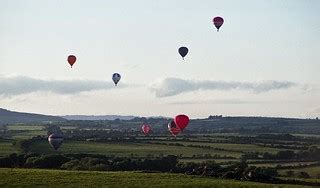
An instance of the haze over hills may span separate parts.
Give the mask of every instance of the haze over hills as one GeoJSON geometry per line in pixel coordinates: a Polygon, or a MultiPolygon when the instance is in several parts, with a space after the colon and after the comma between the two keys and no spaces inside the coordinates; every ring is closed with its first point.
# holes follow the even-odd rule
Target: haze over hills
{"type": "Polygon", "coordinates": [[[156,116],[144,117],[129,115],[65,115],[63,116],[59,116],[61,117],[68,120],[87,120],[91,121],[102,120],[108,120],[112,121],[117,119],[122,120],[131,120],[135,118],[153,118],[160,119],[164,118],[165,119],[169,119],[168,117],[160,116],[156,116]]]}
{"type": "MultiPolygon", "coordinates": [[[[248,129],[254,127],[272,127],[273,130],[280,130],[280,128],[293,129],[297,128],[299,129],[303,129],[307,126],[311,126],[315,130],[320,131],[320,122],[317,118],[315,119],[303,119],[279,117],[256,117],[250,116],[246,117],[244,116],[232,117],[217,115],[212,115],[207,118],[199,119],[192,119],[190,124],[189,129],[197,128],[210,129],[214,128],[217,129],[223,129],[233,127],[244,128],[248,129]]],[[[113,121],[118,119],[120,120],[131,121],[129,122],[123,122],[118,124],[130,124],[130,122],[147,122],[151,124],[160,124],[156,122],[162,122],[161,125],[166,124],[169,118],[161,116],[145,117],[141,117],[130,115],[126,116],[120,115],[76,115],[54,116],[30,113],[17,112],[4,109],[0,108],[0,124],[29,123],[65,122],[69,120],[82,121],[95,121],[104,120],[113,121]]]]}
{"type": "Polygon", "coordinates": [[[45,115],[31,113],[27,113],[11,111],[4,109],[0,108],[0,124],[5,124],[24,123],[37,123],[54,122],[58,122],[65,121],[67,120],[61,117],[45,115]]]}
{"type": "Polygon", "coordinates": [[[63,116],[59,116],[61,117],[68,120],[113,120],[117,119],[124,120],[130,120],[136,117],[137,116],[129,116],[113,115],[67,115],[63,116]]]}
{"type": "MultiPolygon", "coordinates": [[[[128,116],[120,115],[73,115],[55,116],[39,114],[22,112],[11,111],[6,109],[0,108],[0,124],[21,123],[45,122],[57,122],[69,120],[87,120],[91,121],[102,120],[114,120],[118,119],[123,120],[130,120],[135,118],[138,116],[126,115],[128,116]]],[[[156,116],[152,118],[164,118],[161,116],[156,116]]]]}

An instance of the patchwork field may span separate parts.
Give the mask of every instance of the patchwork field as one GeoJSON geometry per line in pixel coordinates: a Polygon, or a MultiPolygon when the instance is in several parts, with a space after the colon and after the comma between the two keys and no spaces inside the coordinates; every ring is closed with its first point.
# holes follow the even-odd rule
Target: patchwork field
{"type": "MultiPolygon", "coordinates": [[[[240,161],[243,154],[250,152],[268,153],[275,154],[280,151],[289,150],[299,153],[298,149],[292,149],[271,147],[270,143],[267,147],[260,146],[255,143],[230,143],[230,137],[239,137],[243,138],[248,135],[233,133],[214,133],[205,135],[199,134],[194,134],[189,138],[185,135],[180,135],[176,138],[166,135],[145,136],[136,133],[135,138],[132,142],[124,140],[103,142],[86,141],[86,139],[66,139],[57,152],[48,143],[46,139],[31,141],[27,151],[42,154],[66,154],[75,153],[98,154],[110,156],[141,158],[150,158],[169,155],[174,155],[179,156],[179,162],[194,162],[199,163],[205,161],[213,160],[220,165],[225,166],[233,162],[240,161]]],[[[166,187],[170,185],[170,187],[275,187],[296,187],[285,185],[274,185],[208,178],[175,174],[128,172],[95,172],[73,171],[43,170],[4,169],[0,169],[0,187],[10,185],[22,186],[26,185],[31,186],[47,186],[51,184],[59,186],[84,186],[88,185],[93,186],[127,186],[127,185],[139,187],[145,186],[152,187],[166,187]],[[48,178],[43,177],[42,173],[46,174],[48,178]]],[[[299,177],[299,173],[304,172],[308,173],[313,180],[318,182],[320,167],[316,166],[318,161],[286,161],[280,162],[276,160],[272,161],[261,159],[249,159],[247,161],[249,166],[265,167],[277,168],[280,164],[284,169],[278,170],[281,177],[286,179],[287,171],[293,170],[295,179],[299,177]]],[[[42,136],[46,137],[47,131],[45,126],[29,125],[9,125],[7,129],[9,136],[0,140],[0,156],[4,156],[14,153],[20,153],[22,150],[12,144],[18,140],[29,139],[36,136],[42,136]]],[[[285,146],[302,146],[306,142],[295,142],[287,140],[285,146]]],[[[76,129],[74,126],[66,126],[61,129],[65,132],[76,129]]],[[[314,135],[302,134],[296,134],[302,138],[315,138],[314,135]]],[[[283,139],[265,140],[261,139],[266,143],[272,141],[283,142],[283,139]]],[[[305,181],[312,181],[312,179],[302,179],[305,181]]],[[[84,128],[85,132],[90,129],[84,128]]],[[[254,135],[249,135],[250,139],[254,135]]],[[[315,143],[316,146],[320,144],[315,143]]]]}
{"type": "Polygon", "coordinates": [[[18,151],[14,146],[13,148],[12,142],[14,141],[10,140],[4,140],[0,139],[0,156],[3,156],[8,155],[12,153],[18,152],[18,151]]]}
{"type": "Polygon", "coordinates": [[[46,141],[40,141],[32,144],[29,151],[47,154],[50,153],[81,153],[100,154],[107,155],[128,156],[135,155],[133,156],[143,157],[151,155],[155,156],[164,155],[181,155],[184,157],[191,157],[196,154],[205,155],[203,154],[219,155],[223,156],[225,155],[235,157],[240,157],[241,153],[234,152],[218,151],[210,149],[189,147],[173,146],[161,145],[157,144],[137,143],[100,143],[84,141],[65,141],[61,147],[58,151],[54,151],[49,145],[46,141]]]}

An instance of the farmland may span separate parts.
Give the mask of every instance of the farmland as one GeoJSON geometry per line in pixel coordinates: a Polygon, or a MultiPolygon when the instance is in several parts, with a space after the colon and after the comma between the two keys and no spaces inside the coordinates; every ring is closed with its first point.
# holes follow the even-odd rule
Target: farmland
{"type": "MultiPolygon", "coordinates": [[[[140,157],[145,157],[149,155],[157,156],[162,155],[181,155],[185,157],[191,157],[195,154],[209,154],[213,155],[215,154],[222,155],[226,155],[236,157],[240,157],[240,154],[236,152],[217,151],[209,149],[201,148],[186,147],[176,146],[171,146],[155,144],[141,143],[132,143],[128,142],[124,143],[97,143],[85,141],[66,141],[58,152],[59,153],[80,153],[101,154],[106,155],[129,156],[133,155],[140,157]]],[[[40,153],[57,153],[52,148],[48,147],[48,144],[45,140],[40,142],[36,142],[31,146],[30,151],[40,153]]]]}
{"type": "MultiPolygon", "coordinates": [[[[0,169],[0,187],[12,186],[25,187],[23,186],[32,187],[38,186],[43,187],[55,186],[53,187],[99,187],[103,186],[114,187],[188,187],[215,187],[219,188],[224,187],[246,187],[250,188],[257,187],[274,187],[274,185],[268,184],[230,180],[225,180],[195,176],[190,177],[190,176],[178,174],[158,173],[125,172],[118,172],[74,171],[48,170],[30,169],[0,169]]],[[[280,188],[289,188],[300,187],[302,186],[282,185],[276,185],[280,188]]]]}
{"type": "MultiPolygon", "coordinates": [[[[78,166],[87,161],[94,160],[95,155],[110,157],[108,161],[121,157],[125,158],[120,160],[127,160],[126,158],[143,162],[145,159],[156,160],[166,156],[176,156],[180,164],[200,164],[212,161],[222,168],[226,168],[230,165],[245,161],[249,167],[262,168],[268,168],[278,170],[278,178],[299,178],[306,182],[312,179],[306,179],[306,174],[317,182],[319,177],[319,159],[308,153],[316,150],[320,143],[318,137],[308,133],[286,134],[272,133],[266,134],[257,132],[253,134],[251,130],[246,132],[230,129],[226,132],[217,131],[214,125],[211,130],[207,124],[212,121],[194,121],[186,131],[174,138],[167,132],[165,124],[168,120],[162,119],[152,119],[154,125],[152,134],[148,136],[141,134],[139,128],[143,121],[139,119],[129,121],[71,121],[55,124],[14,124],[5,126],[0,139],[0,156],[5,157],[13,153],[22,154],[26,153],[25,158],[30,153],[34,157],[26,162],[26,166],[37,164],[31,161],[36,159],[43,160],[52,156],[68,156],[70,161],[64,165],[63,169],[73,170],[92,169],[86,166],[78,166]],[[48,144],[47,137],[49,131],[59,131],[66,137],[62,145],[57,152],[48,144]],[[195,125],[207,128],[203,131],[196,130],[195,125]],[[89,158],[79,158],[75,155],[88,155],[89,158]],[[27,141],[27,147],[22,143],[27,141]],[[303,157],[309,155],[309,158],[303,157]]],[[[87,184],[81,181],[94,174],[97,186],[105,184],[101,179],[108,179],[111,186],[120,184],[111,180],[117,177],[116,179],[127,178],[131,185],[149,185],[137,179],[147,176],[151,180],[154,173],[128,172],[99,172],[43,170],[22,170],[5,170],[5,171],[23,175],[31,173],[34,177],[38,177],[37,172],[47,172],[53,179],[58,176],[55,172],[65,173],[76,180],[72,183],[87,184]],[[83,176],[81,180],[76,178],[83,176]]],[[[228,187],[228,183],[233,187],[238,186],[239,182],[232,180],[220,180],[215,178],[191,176],[192,182],[190,186],[197,185],[205,187],[213,184],[228,187]]],[[[170,185],[183,186],[182,180],[190,178],[180,174],[157,173],[169,183],[158,183],[163,186],[170,185]]],[[[34,182],[22,182],[22,185],[44,185],[39,179],[34,182]]],[[[258,185],[268,187],[268,184],[249,183],[242,183],[246,188],[258,185]]],[[[105,169],[118,168],[114,162],[113,166],[91,167],[94,169],[105,169]]],[[[58,185],[68,185],[68,181],[59,176],[58,185]]],[[[1,183],[14,185],[9,178],[5,178],[1,183]]],[[[316,126],[313,123],[311,129],[316,126]]]]}

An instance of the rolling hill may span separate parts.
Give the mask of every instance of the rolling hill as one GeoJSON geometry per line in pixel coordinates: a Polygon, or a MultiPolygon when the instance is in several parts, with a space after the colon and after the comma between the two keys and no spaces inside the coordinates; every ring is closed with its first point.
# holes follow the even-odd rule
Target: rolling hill
{"type": "Polygon", "coordinates": [[[61,117],[68,120],[88,120],[92,121],[99,120],[114,120],[118,119],[123,120],[130,120],[136,117],[134,116],[129,116],[113,115],[66,115],[61,117]]]}
{"type": "Polygon", "coordinates": [[[58,122],[65,121],[67,120],[61,117],[45,115],[29,113],[26,113],[11,111],[4,109],[0,108],[0,124],[5,124],[24,123],[37,123],[54,122],[58,122]]]}

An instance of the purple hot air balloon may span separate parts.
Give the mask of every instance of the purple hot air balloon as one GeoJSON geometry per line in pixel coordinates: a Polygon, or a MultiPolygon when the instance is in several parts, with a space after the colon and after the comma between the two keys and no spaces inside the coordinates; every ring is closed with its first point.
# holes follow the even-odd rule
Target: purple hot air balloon
{"type": "Polygon", "coordinates": [[[214,17],[213,20],[213,22],[215,26],[217,29],[218,32],[220,28],[223,24],[224,22],[224,19],[221,17],[214,17]]]}

